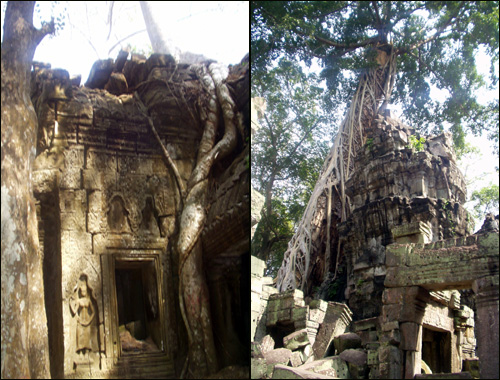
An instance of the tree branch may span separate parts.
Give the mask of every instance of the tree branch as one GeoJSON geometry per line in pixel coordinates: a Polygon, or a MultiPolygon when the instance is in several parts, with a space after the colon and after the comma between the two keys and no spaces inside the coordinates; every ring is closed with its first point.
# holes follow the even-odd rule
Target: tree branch
{"type": "Polygon", "coordinates": [[[431,36],[426,39],[412,45],[407,48],[398,49],[396,53],[398,56],[405,53],[409,53],[412,49],[413,50],[421,46],[438,38],[446,29],[451,24],[453,19],[456,19],[465,2],[463,0],[457,8],[457,10],[454,14],[450,15],[449,19],[440,27],[437,30],[435,34],[431,36]]]}

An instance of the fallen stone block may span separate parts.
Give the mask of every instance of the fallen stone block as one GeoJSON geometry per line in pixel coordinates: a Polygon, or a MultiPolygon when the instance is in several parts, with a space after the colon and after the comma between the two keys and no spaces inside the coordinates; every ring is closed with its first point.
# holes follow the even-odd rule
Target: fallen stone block
{"type": "Polygon", "coordinates": [[[264,336],[260,344],[260,350],[262,354],[264,354],[270,351],[274,350],[275,346],[275,342],[273,338],[269,335],[265,335],[267,336],[264,336]]]}
{"type": "Polygon", "coordinates": [[[333,302],[329,302],[323,323],[320,325],[316,339],[313,347],[315,358],[323,358],[333,338],[344,333],[346,328],[352,320],[352,313],[346,304],[333,302]]]}
{"type": "Polygon", "coordinates": [[[324,375],[309,371],[298,368],[289,367],[281,365],[276,365],[273,374],[272,378],[275,379],[336,379],[336,377],[324,375]]]}
{"type": "Polygon", "coordinates": [[[306,329],[302,329],[286,336],[283,339],[284,347],[293,351],[301,347],[302,347],[306,346],[310,344],[309,337],[306,329]]]}
{"type": "Polygon", "coordinates": [[[290,357],[290,365],[293,367],[298,367],[303,364],[302,355],[301,357],[301,352],[297,351],[293,352],[292,351],[292,355],[290,357]]]}
{"type": "Polygon", "coordinates": [[[351,378],[348,366],[346,362],[342,360],[339,356],[333,356],[306,363],[298,368],[314,372],[320,374],[331,376],[342,379],[347,379],[351,378]]]}
{"type": "Polygon", "coordinates": [[[304,363],[314,356],[312,356],[313,352],[312,347],[310,344],[301,348],[299,351],[300,354],[303,362],[305,362],[304,363]]]}
{"type": "Polygon", "coordinates": [[[264,358],[267,364],[267,369],[266,373],[268,378],[272,376],[275,365],[279,364],[286,365],[288,364],[292,353],[292,351],[284,348],[279,348],[268,352],[264,354],[264,358]]]}
{"type": "Polygon", "coordinates": [[[366,378],[368,366],[367,368],[367,354],[362,350],[351,349],[347,349],[338,356],[347,363],[351,377],[355,379],[359,379],[366,378]]]}
{"type": "Polygon", "coordinates": [[[362,341],[360,337],[355,333],[345,333],[334,338],[334,345],[338,355],[339,354],[348,349],[353,349],[360,348],[362,341]]]}
{"type": "Polygon", "coordinates": [[[263,358],[251,358],[251,379],[258,379],[262,378],[266,375],[267,371],[267,363],[265,359],[263,358]]]}

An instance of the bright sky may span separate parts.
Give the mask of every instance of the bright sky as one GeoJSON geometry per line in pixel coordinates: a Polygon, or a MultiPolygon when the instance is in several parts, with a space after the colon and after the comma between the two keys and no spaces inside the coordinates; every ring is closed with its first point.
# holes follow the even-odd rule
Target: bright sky
{"type": "MultiPolygon", "coordinates": [[[[110,2],[100,1],[89,2],[71,1],[60,2],[55,6],[49,1],[39,3],[35,9],[34,23],[36,27],[40,27],[40,20],[50,21],[51,16],[56,17],[63,13],[67,14],[64,27],[55,37],[46,36],[37,49],[33,60],[51,63],[53,68],[63,68],[69,71],[71,75],[81,74],[84,84],[94,62],[98,59],[115,58],[120,48],[119,44],[108,54],[110,48],[120,40],[135,32],[143,31],[122,42],[122,46],[129,44],[139,50],[149,51],[150,42],[145,27],[139,1],[114,1],[111,34],[109,22],[110,2]]],[[[249,1],[156,1],[150,3],[164,33],[165,37],[171,39],[174,45],[185,51],[200,54],[226,64],[237,64],[249,51],[249,1]]],[[[4,4],[2,0],[2,34],[3,30],[4,4]]]]}

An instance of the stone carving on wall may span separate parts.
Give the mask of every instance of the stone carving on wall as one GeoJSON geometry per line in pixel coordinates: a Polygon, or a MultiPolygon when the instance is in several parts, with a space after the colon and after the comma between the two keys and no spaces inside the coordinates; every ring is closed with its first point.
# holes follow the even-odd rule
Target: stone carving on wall
{"type": "Polygon", "coordinates": [[[87,275],[82,274],[79,279],[74,291],[73,295],[71,295],[69,303],[72,316],[76,319],[77,324],[76,331],[76,350],[77,354],[85,356],[86,353],[92,351],[92,323],[95,319],[96,311],[93,305],[93,301],[91,298],[91,292],[88,286],[87,275]]]}
{"type": "Polygon", "coordinates": [[[107,212],[108,224],[110,231],[121,233],[122,232],[130,232],[129,213],[125,206],[123,198],[119,195],[115,195],[111,200],[109,204],[109,207],[107,212]]]}

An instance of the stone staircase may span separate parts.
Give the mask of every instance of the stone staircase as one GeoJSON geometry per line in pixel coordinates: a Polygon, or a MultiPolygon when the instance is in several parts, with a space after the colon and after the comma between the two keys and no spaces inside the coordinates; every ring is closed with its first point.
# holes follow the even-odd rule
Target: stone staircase
{"type": "Polygon", "coordinates": [[[124,355],[119,358],[118,362],[108,374],[108,378],[150,379],[175,379],[174,363],[166,357],[164,353],[141,353],[139,354],[134,354],[124,355]]]}

